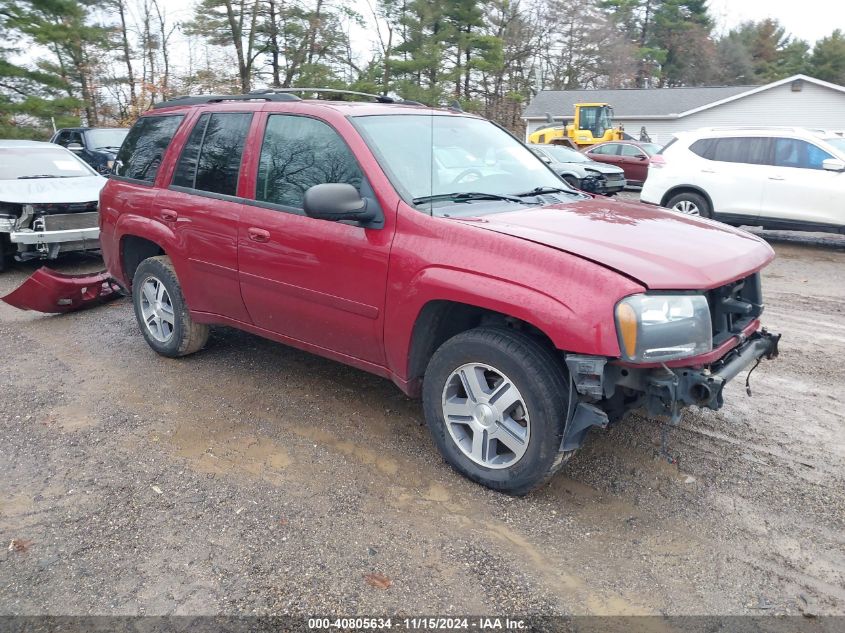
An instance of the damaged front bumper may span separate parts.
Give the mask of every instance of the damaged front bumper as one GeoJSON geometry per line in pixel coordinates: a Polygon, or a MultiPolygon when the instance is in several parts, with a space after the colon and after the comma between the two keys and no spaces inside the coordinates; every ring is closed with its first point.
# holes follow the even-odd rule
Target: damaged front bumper
{"type": "Polygon", "coordinates": [[[629,364],[610,362],[605,357],[567,355],[566,362],[579,399],[566,426],[562,446],[563,450],[573,450],[581,445],[588,430],[593,426],[606,427],[612,419],[620,418],[626,411],[643,407],[651,416],[667,416],[673,422],[677,422],[684,407],[693,405],[718,410],[724,405],[723,392],[724,386],[749,366],[777,356],[781,335],[769,332],[764,328],[747,335],[740,335],[738,344],[720,358],[705,366],[662,366],[644,368],[629,364]]]}
{"type": "Polygon", "coordinates": [[[35,272],[18,288],[0,299],[10,305],[22,310],[30,310],[47,313],[65,313],[93,306],[122,296],[123,290],[117,282],[105,271],[76,275],[62,274],[43,266],[35,272]]]}

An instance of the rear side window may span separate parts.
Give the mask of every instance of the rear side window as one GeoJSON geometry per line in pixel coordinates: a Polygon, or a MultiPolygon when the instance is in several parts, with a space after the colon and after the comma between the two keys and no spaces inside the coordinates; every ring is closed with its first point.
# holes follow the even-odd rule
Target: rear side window
{"type": "Polygon", "coordinates": [[[252,117],[252,113],[205,113],[198,119],[184,147],[178,163],[172,185],[231,196],[236,196],[241,159],[245,141],[252,117]]]}
{"type": "Polygon", "coordinates": [[[771,143],[771,139],[758,137],[726,137],[722,138],[699,139],[690,145],[690,151],[706,159],[721,162],[753,164],[768,164],[771,143]]]}
{"type": "Polygon", "coordinates": [[[631,157],[644,156],[643,152],[637,147],[633,145],[626,145],[621,145],[621,155],[624,156],[631,157]]]}
{"type": "Polygon", "coordinates": [[[308,117],[285,115],[272,115],[268,119],[261,151],[256,188],[256,200],[302,209],[305,190],[315,185],[325,183],[348,183],[360,190],[363,178],[357,162],[346,144],[336,131],[326,123],[308,117]]]}
{"type": "Polygon", "coordinates": [[[185,115],[169,115],[143,117],[138,120],[129,132],[118,154],[115,162],[114,173],[118,176],[153,183],[164,155],[176,131],[185,115]]]}
{"type": "Polygon", "coordinates": [[[797,139],[779,138],[775,140],[774,164],[779,167],[786,167],[810,169],[822,169],[822,162],[834,157],[813,144],[797,139]]]}

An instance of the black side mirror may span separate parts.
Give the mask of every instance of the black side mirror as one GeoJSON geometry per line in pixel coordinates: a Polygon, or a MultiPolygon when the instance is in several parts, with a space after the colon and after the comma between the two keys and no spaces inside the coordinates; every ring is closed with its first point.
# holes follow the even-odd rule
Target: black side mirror
{"type": "Polygon", "coordinates": [[[367,209],[367,201],[361,197],[357,189],[351,185],[343,183],[323,183],[311,187],[304,193],[303,208],[308,217],[333,221],[350,220],[365,223],[374,220],[376,215],[373,209],[367,209]]]}

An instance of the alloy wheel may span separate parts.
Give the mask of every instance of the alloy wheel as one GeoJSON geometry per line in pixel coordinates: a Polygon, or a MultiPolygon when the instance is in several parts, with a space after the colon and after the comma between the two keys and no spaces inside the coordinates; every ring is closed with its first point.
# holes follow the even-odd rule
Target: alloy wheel
{"type": "Polygon", "coordinates": [[[175,324],[175,316],[170,296],[161,280],[151,275],[143,281],[141,289],[140,306],[144,324],[151,336],[156,340],[162,343],[169,341],[173,335],[175,324]]]}
{"type": "Polygon", "coordinates": [[[701,215],[699,207],[693,202],[688,200],[679,200],[672,208],[676,211],[686,214],[690,215],[699,216],[701,215]]]}
{"type": "Polygon", "coordinates": [[[469,363],[459,367],[452,372],[446,381],[442,396],[442,409],[445,422],[451,438],[462,452],[474,462],[488,468],[497,469],[510,467],[520,460],[526,452],[530,437],[530,420],[525,400],[513,382],[501,371],[489,365],[478,363],[469,363]]]}

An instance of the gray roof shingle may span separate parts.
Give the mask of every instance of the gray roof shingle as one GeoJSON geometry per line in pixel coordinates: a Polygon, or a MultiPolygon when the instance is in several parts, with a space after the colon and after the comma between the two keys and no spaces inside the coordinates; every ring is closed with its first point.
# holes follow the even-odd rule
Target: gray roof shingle
{"type": "Polygon", "coordinates": [[[538,93],[525,109],[523,117],[544,117],[547,112],[557,117],[574,115],[574,104],[581,102],[604,102],[612,105],[615,117],[646,116],[667,116],[680,113],[718,101],[751,90],[755,86],[719,86],[715,87],[694,87],[639,89],[613,89],[557,91],[545,90],[538,93]]]}

